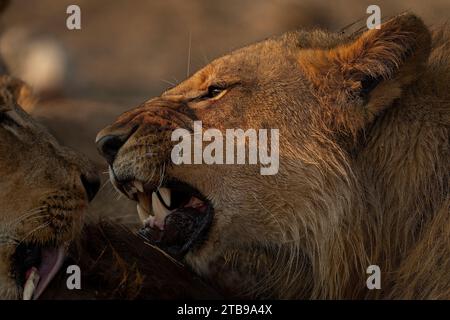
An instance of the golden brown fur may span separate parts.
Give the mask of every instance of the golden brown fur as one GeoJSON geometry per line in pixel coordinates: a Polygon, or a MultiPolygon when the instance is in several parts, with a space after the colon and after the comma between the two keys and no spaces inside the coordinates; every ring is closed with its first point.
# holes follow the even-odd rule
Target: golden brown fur
{"type": "Polygon", "coordinates": [[[214,221],[206,242],[186,256],[185,261],[199,274],[238,296],[286,298],[450,298],[449,128],[450,120],[450,33],[448,27],[442,27],[431,33],[419,18],[406,13],[384,23],[380,30],[370,30],[350,37],[318,31],[290,33],[246,47],[216,60],[176,87],[124,114],[112,125],[100,132],[98,137],[133,133],[119,151],[112,165],[117,181],[138,180],[159,185],[161,176],[178,179],[198,188],[212,203],[215,210],[214,221]],[[276,176],[260,176],[258,166],[208,165],[173,166],[170,162],[170,131],[179,127],[191,129],[193,120],[203,120],[203,128],[278,128],[280,132],[280,170],[276,176]],[[366,268],[374,263],[382,270],[382,289],[370,291],[366,286],[366,268]],[[214,99],[200,99],[210,86],[218,83],[225,87],[224,94],[214,99]]]}
{"type": "Polygon", "coordinates": [[[15,278],[12,254],[20,243],[49,244],[58,245],[71,240],[79,233],[87,206],[88,196],[85,188],[86,182],[95,183],[98,179],[97,174],[90,162],[73,151],[60,145],[44,128],[23,111],[19,104],[29,100],[29,90],[22,82],[7,75],[0,75],[0,246],[0,299],[14,299],[20,297],[22,289],[15,278]]]}

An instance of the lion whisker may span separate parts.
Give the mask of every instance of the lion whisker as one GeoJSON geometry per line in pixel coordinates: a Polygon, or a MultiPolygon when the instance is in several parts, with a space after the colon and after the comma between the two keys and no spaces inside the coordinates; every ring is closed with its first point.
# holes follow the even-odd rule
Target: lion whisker
{"type": "Polygon", "coordinates": [[[46,206],[42,206],[30,210],[26,212],[27,213],[21,215],[17,218],[7,223],[7,225],[10,229],[12,225],[13,226],[14,226],[32,216],[44,212],[42,211],[46,209],[46,206]]]}
{"type": "Polygon", "coordinates": [[[38,226],[28,233],[25,237],[20,240],[19,245],[23,243],[29,237],[34,233],[50,225],[51,221],[47,222],[38,226]]]}
{"type": "Polygon", "coordinates": [[[109,179],[105,180],[105,181],[101,187],[98,192],[99,193],[103,190],[108,183],[111,183],[112,184],[110,180],[111,179],[109,179]]]}
{"type": "Polygon", "coordinates": [[[191,58],[192,40],[192,34],[190,30],[189,32],[189,44],[188,51],[187,66],[187,70],[186,77],[189,77],[190,73],[191,58]]]}

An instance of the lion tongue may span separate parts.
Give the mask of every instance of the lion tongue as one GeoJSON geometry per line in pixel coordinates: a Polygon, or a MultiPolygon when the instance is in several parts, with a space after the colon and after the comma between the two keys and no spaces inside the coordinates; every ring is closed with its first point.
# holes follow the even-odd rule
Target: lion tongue
{"type": "Polygon", "coordinates": [[[155,192],[152,193],[152,207],[154,215],[154,217],[151,222],[149,220],[149,223],[152,227],[156,226],[161,230],[165,229],[164,228],[165,222],[166,217],[172,212],[166,207],[170,206],[170,191],[165,191],[169,189],[164,189],[163,194],[161,194],[161,189],[160,192],[161,197],[158,197],[158,194],[155,192]],[[162,203],[160,198],[162,198],[165,202],[169,202],[166,205],[162,203]]]}
{"type": "Polygon", "coordinates": [[[42,293],[46,288],[50,282],[54,277],[62,265],[65,257],[65,250],[64,246],[57,248],[48,248],[42,249],[42,253],[41,262],[38,268],[32,267],[27,272],[25,286],[24,284],[23,298],[24,300],[37,299],[42,293]]]}

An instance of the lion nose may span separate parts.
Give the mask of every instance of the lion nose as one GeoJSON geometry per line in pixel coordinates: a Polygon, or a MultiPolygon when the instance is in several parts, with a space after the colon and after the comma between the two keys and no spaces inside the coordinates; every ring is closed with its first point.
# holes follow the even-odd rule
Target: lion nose
{"type": "Polygon", "coordinates": [[[115,130],[115,132],[108,128],[106,128],[100,132],[97,136],[96,141],[97,148],[101,155],[105,158],[109,165],[112,165],[120,149],[126,142],[132,134],[136,131],[137,127],[132,127],[134,128],[123,130],[115,130]]]}
{"type": "Polygon", "coordinates": [[[109,135],[99,138],[96,143],[98,149],[100,153],[106,160],[110,165],[114,162],[115,157],[120,149],[125,143],[127,141],[128,135],[109,135]]]}

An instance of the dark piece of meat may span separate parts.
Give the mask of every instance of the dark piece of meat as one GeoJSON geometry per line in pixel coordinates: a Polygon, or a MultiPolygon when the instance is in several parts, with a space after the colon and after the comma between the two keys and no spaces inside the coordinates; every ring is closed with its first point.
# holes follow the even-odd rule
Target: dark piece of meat
{"type": "Polygon", "coordinates": [[[125,227],[111,222],[100,222],[85,226],[81,238],[70,248],[68,261],[66,265],[77,264],[81,270],[81,290],[70,290],[65,286],[68,275],[64,266],[43,294],[40,299],[221,299],[220,295],[189,270],[165,254],[157,248],[148,244],[141,238],[125,227]]]}
{"type": "Polygon", "coordinates": [[[180,260],[196,238],[196,234],[201,230],[201,226],[204,222],[198,212],[198,211],[192,208],[180,208],[168,215],[165,222],[164,232],[157,228],[145,227],[139,231],[139,235],[151,244],[157,246],[169,254],[176,259],[180,260]]]}

